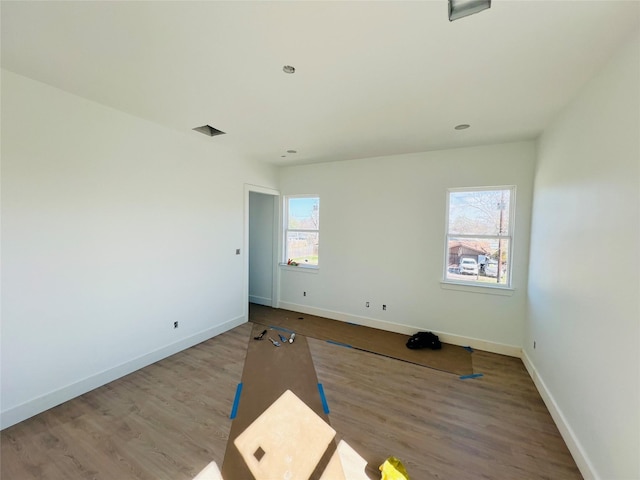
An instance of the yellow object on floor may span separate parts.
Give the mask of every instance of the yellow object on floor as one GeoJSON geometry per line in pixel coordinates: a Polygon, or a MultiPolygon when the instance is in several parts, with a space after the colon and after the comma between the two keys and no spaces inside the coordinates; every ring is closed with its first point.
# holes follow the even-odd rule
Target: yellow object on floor
{"type": "Polygon", "coordinates": [[[405,468],[399,459],[394,457],[390,457],[378,468],[381,472],[381,480],[410,480],[405,468]]]}

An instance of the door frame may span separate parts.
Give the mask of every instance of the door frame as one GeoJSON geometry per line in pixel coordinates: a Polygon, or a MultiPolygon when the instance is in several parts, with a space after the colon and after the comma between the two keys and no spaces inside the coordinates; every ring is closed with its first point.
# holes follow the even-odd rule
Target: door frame
{"type": "Polygon", "coordinates": [[[280,241],[279,228],[281,220],[280,203],[280,193],[277,189],[250,184],[244,184],[244,230],[243,247],[245,254],[243,257],[243,301],[244,303],[243,310],[245,321],[248,321],[249,287],[249,234],[250,192],[259,193],[272,196],[274,197],[274,212],[272,264],[272,282],[271,303],[273,308],[277,308],[279,304],[279,275],[278,262],[280,247],[280,241]]]}

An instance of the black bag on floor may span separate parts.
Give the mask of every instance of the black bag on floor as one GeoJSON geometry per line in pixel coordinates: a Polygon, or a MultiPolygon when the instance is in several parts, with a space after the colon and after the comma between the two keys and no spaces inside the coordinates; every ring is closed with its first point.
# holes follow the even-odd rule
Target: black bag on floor
{"type": "Polygon", "coordinates": [[[427,348],[435,350],[442,348],[442,345],[437,335],[436,335],[431,332],[418,332],[410,337],[406,345],[410,349],[420,349],[427,348]]]}

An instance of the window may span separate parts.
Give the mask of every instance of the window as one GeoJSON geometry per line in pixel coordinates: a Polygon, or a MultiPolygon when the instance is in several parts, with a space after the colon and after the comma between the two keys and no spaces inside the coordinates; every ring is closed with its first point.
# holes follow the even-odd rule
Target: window
{"type": "Polygon", "coordinates": [[[513,246],[513,216],[515,201],[515,187],[492,187],[494,188],[452,189],[448,190],[445,266],[444,278],[446,282],[471,284],[480,286],[511,287],[511,253],[513,246]]]}
{"type": "Polygon", "coordinates": [[[284,204],[284,245],[284,262],[293,265],[318,266],[319,224],[319,196],[286,196],[284,204]]]}

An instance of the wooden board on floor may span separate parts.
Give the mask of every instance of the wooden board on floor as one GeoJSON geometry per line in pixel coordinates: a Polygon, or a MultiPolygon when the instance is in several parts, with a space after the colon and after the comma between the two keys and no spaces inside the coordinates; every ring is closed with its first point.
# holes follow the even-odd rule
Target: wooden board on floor
{"type": "MultiPolygon", "coordinates": [[[[455,479],[582,480],[580,472],[544,403],[520,359],[479,351],[473,354],[474,368],[485,376],[471,381],[461,381],[453,375],[353,349],[339,348],[319,340],[307,339],[318,379],[323,383],[329,403],[331,425],[338,433],[339,439],[353,447],[369,466],[362,466],[370,479],[380,479],[379,465],[391,454],[401,459],[413,479],[455,479]]],[[[240,381],[252,324],[245,324],[1,431],[0,479],[39,480],[83,480],[87,478],[145,480],[157,479],[192,480],[211,463],[199,480],[221,467],[231,425],[229,418],[236,386],[240,381]]],[[[359,479],[343,460],[348,480],[359,479]]]]}
{"type": "Polygon", "coordinates": [[[441,350],[432,350],[428,349],[412,350],[405,347],[409,336],[397,333],[301,313],[254,304],[250,304],[249,313],[249,320],[253,323],[284,328],[309,337],[348,345],[354,348],[382,355],[431,368],[458,375],[468,375],[473,373],[471,352],[462,347],[443,343],[441,350]]]}
{"type": "Polygon", "coordinates": [[[277,331],[269,330],[262,340],[254,340],[266,327],[255,324],[247,351],[242,378],[242,388],[237,407],[237,414],[232,424],[222,469],[222,477],[226,480],[234,480],[282,478],[303,478],[340,480],[344,478],[334,438],[335,434],[324,411],[316,373],[306,339],[303,335],[298,335],[293,343],[281,343],[277,331]],[[268,340],[269,336],[280,342],[280,347],[276,347],[268,340]]]}

